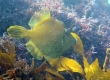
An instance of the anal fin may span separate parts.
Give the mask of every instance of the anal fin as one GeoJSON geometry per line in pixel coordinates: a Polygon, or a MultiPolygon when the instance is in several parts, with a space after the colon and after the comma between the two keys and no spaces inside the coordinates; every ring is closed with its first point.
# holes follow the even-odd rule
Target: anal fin
{"type": "Polygon", "coordinates": [[[36,47],[32,41],[30,41],[26,43],[26,47],[29,52],[30,52],[33,57],[39,60],[42,60],[43,56],[43,55],[40,50],[36,47]]]}

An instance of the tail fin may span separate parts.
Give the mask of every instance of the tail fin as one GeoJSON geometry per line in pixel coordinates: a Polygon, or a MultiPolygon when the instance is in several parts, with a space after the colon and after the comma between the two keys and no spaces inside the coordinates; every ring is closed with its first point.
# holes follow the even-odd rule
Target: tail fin
{"type": "Polygon", "coordinates": [[[21,26],[16,25],[9,27],[7,30],[7,31],[9,35],[10,36],[18,39],[26,37],[27,33],[27,29],[21,26]]]}
{"type": "Polygon", "coordinates": [[[79,54],[83,56],[84,56],[84,50],[82,42],[80,38],[77,34],[73,33],[71,33],[74,38],[78,40],[77,41],[75,45],[72,47],[74,47],[74,51],[79,54]]]}

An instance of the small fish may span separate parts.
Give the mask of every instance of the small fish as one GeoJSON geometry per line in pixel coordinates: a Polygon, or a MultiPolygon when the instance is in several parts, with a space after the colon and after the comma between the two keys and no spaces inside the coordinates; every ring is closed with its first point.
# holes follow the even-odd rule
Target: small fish
{"type": "Polygon", "coordinates": [[[31,29],[29,30],[21,26],[17,25],[12,26],[7,29],[7,31],[9,35],[9,36],[19,39],[25,38],[29,38],[29,40],[26,44],[27,51],[28,50],[31,54],[32,56],[39,60],[42,60],[43,57],[48,60],[50,60],[56,58],[60,56],[64,53],[70,48],[75,45],[77,50],[76,51],[82,54],[84,52],[80,50],[84,50],[83,49],[82,43],[79,37],[74,33],[66,32],[65,30],[65,26],[63,22],[51,17],[49,9],[44,9],[38,12],[35,12],[35,13],[30,20],[28,25],[29,25],[31,29]]]}

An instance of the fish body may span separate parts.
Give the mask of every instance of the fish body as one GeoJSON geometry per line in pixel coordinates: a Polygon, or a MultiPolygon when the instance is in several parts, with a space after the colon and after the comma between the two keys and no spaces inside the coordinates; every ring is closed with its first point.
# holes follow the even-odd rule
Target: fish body
{"type": "Polygon", "coordinates": [[[56,58],[60,56],[64,53],[70,48],[74,45],[75,45],[77,41],[73,36],[72,34],[65,31],[65,26],[63,22],[58,20],[51,17],[50,14],[49,10],[45,9],[47,10],[42,10],[38,12],[35,13],[32,17],[29,23],[29,25],[31,28],[32,29],[28,30],[25,28],[24,27],[15,25],[16,26],[12,26],[7,29],[9,36],[14,37],[19,39],[21,38],[25,38],[25,37],[29,38],[29,40],[26,44],[27,49],[31,54],[34,57],[39,60],[40,60],[44,57],[45,59],[50,60],[56,58]]]}
{"type": "MultiPolygon", "coordinates": [[[[31,50],[30,52],[35,51],[35,53],[37,53],[41,55],[41,53],[43,57],[43,54],[45,58],[48,59],[52,59],[60,56],[61,55],[71,47],[75,44],[76,41],[75,38],[73,38],[71,34],[66,34],[65,30],[64,25],[62,22],[57,20],[53,18],[50,18],[48,19],[44,22],[43,22],[38,25],[37,25],[32,29],[31,29],[29,34],[31,35],[27,37],[31,38],[29,39],[31,40],[27,43],[26,44],[27,47],[29,51],[30,50],[31,50]],[[28,48],[29,45],[30,46],[33,44],[34,45],[32,50],[31,49],[28,48]],[[33,50],[34,48],[35,50],[33,50]],[[36,49],[35,48],[36,46],[36,49]]],[[[33,52],[32,56],[34,54],[33,52]]]]}

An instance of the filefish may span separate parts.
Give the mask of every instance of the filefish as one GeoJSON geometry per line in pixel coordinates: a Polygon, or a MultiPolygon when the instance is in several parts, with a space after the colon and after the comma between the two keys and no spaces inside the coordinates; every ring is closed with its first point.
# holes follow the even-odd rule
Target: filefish
{"type": "Polygon", "coordinates": [[[25,27],[17,25],[11,26],[7,29],[7,31],[9,35],[10,36],[18,39],[27,38],[29,39],[27,43],[26,42],[26,47],[28,51],[29,51],[32,56],[39,60],[42,60],[44,57],[46,60],[50,60],[58,57],[65,53],[65,52],[75,45],[76,45],[76,48],[80,49],[78,50],[82,50],[82,48],[81,44],[82,44],[80,39],[75,39],[79,36],[74,33],[68,32],[64,29],[66,29],[64,24],[63,22],[52,17],[51,17],[49,9],[43,9],[39,11],[34,13],[34,14],[31,18],[28,24],[30,27],[30,29],[26,29],[25,27]],[[81,46],[81,47],[78,48],[78,46],[81,46]],[[75,44],[77,43],[78,45],[75,44]]]}

